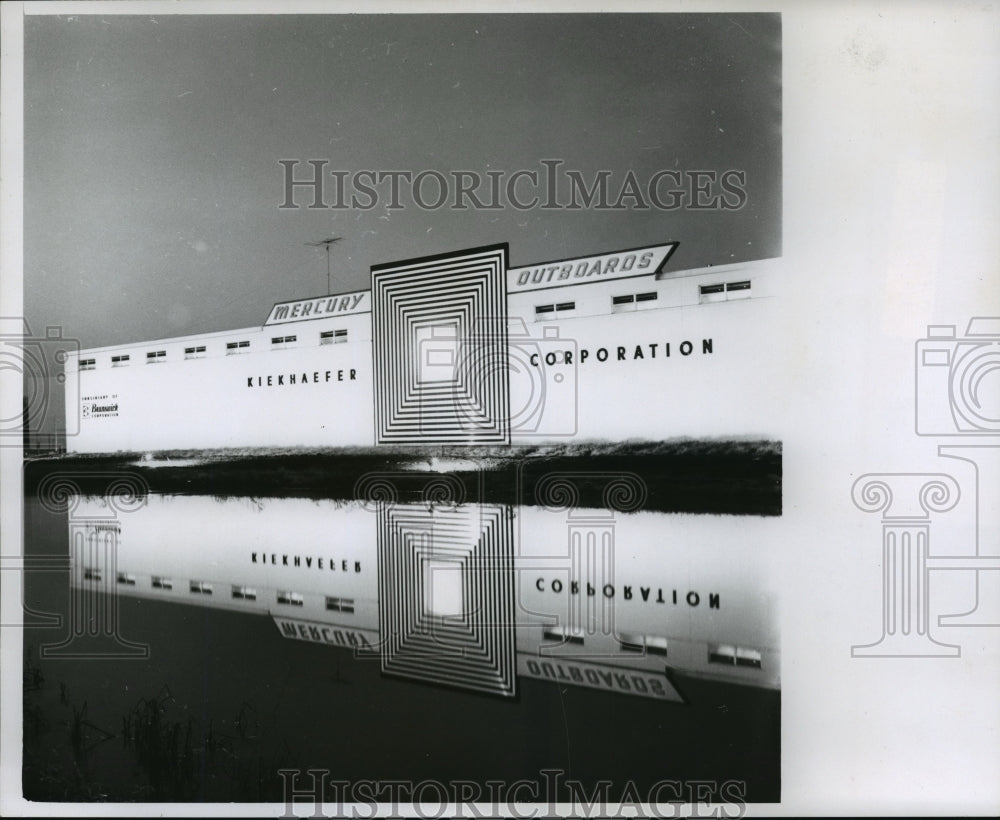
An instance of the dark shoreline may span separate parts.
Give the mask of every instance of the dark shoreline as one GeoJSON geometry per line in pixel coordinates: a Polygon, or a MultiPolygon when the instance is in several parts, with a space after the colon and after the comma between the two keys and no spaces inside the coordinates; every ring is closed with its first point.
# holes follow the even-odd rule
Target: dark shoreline
{"type": "Polygon", "coordinates": [[[65,455],[26,459],[24,467],[24,494],[50,493],[58,485],[86,494],[102,494],[125,479],[136,491],[196,495],[397,500],[401,502],[536,504],[573,507],[608,507],[625,512],[643,510],[660,512],[776,516],[782,512],[782,443],[765,440],[679,440],[675,441],[506,448],[362,448],[319,450],[175,451],[149,454],[65,455]]]}

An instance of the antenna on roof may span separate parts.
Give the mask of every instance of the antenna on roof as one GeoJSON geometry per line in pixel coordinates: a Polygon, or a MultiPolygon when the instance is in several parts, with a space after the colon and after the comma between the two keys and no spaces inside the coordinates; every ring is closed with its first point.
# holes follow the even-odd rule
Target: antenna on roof
{"type": "Polygon", "coordinates": [[[304,244],[314,247],[324,247],[326,251],[327,263],[327,295],[329,295],[331,290],[330,271],[330,251],[333,244],[342,239],[342,237],[332,237],[316,242],[309,242],[304,244]]]}

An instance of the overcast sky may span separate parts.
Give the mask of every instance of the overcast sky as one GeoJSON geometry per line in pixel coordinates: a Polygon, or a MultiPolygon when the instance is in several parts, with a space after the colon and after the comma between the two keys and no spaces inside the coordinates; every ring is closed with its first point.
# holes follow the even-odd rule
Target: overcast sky
{"type": "MultiPolygon", "coordinates": [[[[333,292],[367,287],[371,264],[503,241],[510,242],[512,266],[672,240],[681,242],[672,264],[679,268],[771,257],[781,254],[781,36],[779,15],[284,16],[28,17],[25,23],[25,311],[32,328],[59,325],[85,348],[261,324],[275,301],[321,294],[326,290],[326,257],[306,242],[342,235],[332,254],[333,292]],[[630,169],[643,184],[660,169],[745,171],[747,203],[739,210],[466,210],[406,208],[361,210],[278,209],[284,199],[282,159],[326,159],[330,170],[491,171],[541,170],[540,159],[559,159],[588,179],[608,169],[615,194],[630,169]]],[[[304,207],[312,198],[301,191],[296,197],[304,207]]]]}

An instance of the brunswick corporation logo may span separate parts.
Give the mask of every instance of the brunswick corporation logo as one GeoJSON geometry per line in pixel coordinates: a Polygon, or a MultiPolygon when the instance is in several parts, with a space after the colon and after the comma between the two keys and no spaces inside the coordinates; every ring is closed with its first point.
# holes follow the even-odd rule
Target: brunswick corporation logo
{"type": "Polygon", "coordinates": [[[83,418],[91,418],[114,417],[118,416],[119,407],[116,394],[111,395],[93,396],[84,396],[81,405],[81,414],[83,418]]]}

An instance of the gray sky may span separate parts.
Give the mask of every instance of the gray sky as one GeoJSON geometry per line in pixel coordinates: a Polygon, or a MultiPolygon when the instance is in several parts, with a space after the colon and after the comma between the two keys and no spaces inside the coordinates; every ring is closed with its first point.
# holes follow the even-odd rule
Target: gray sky
{"type": "Polygon", "coordinates": [[[324,251],[304,245],[334,234],[344,238],[332,251],[333,291],[366,288],[371,264],[503,241],[510,242],[512,266],[677,239],[676,268],[778,256],[781,251],[781,36],[779,15],[596,15],[27,17],[25,25],[25,311],[33,329],[59,324],[85,348],[261,324],[274,301],[317,295],[327,289],[324,251]],[[284,195],[281,159],[326,159],[337,170],[539,171],[541,159],[558,159],[590,180],[599,169],[609,170],[615,195],[629,169],[642,184],[660,169],[746,171],[747,204],[739,210],[423,210],[419,208],[358,210],[279,210],[284,195]]]}

